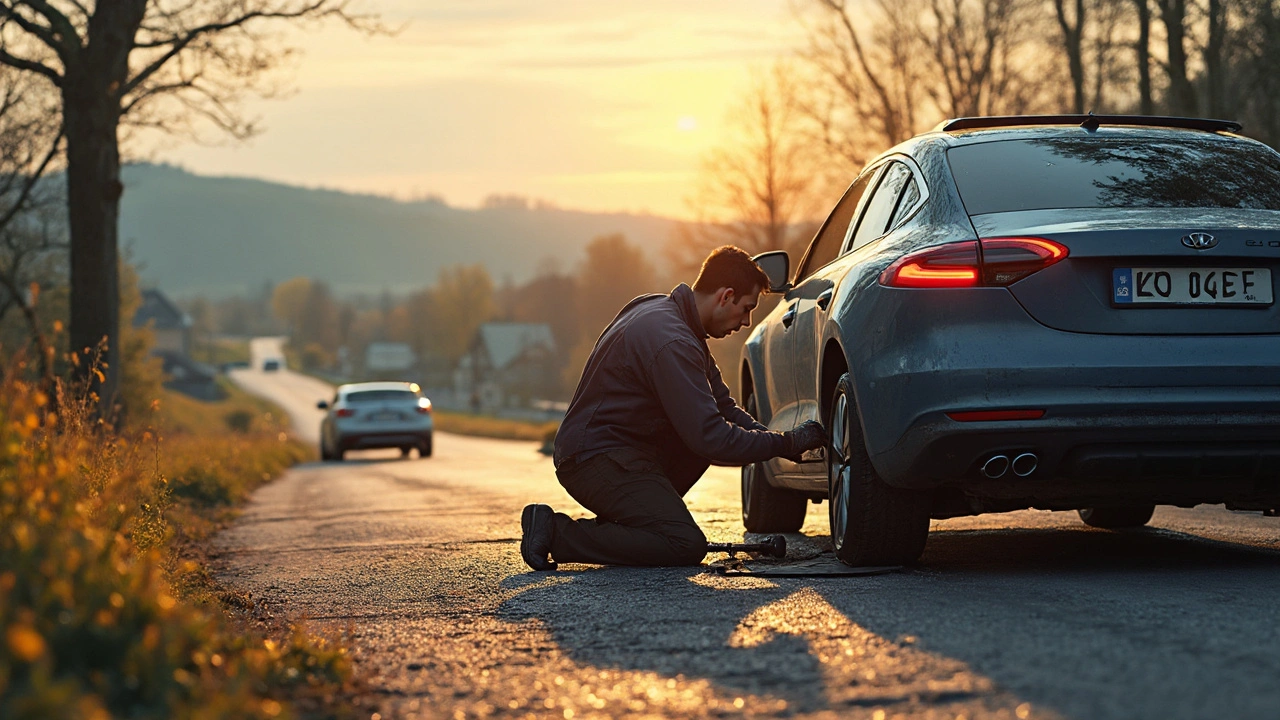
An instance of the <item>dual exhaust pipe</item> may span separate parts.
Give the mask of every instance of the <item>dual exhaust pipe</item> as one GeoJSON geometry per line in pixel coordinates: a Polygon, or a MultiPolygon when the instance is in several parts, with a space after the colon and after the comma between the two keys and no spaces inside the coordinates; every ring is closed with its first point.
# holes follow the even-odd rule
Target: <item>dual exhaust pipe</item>
{"type": "Polygon", "coordinates": [[[1038,468],[1038,458],[1036,454],[1029,452],[1025,452],[1016,456],[1011,460],[1007,455],[1001,454],[993,455],[982,464],[981,471],[984,476],[991,479],[998,479],[1010,471],[1018,477],[1026,477],[1032,474],[1038,468]]]}

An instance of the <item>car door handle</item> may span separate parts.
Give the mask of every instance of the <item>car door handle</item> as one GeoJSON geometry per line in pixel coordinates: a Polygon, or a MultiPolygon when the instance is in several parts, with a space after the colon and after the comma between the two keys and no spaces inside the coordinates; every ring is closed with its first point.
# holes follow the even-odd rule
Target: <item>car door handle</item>
{"type": "Polygon", "coordinates": [[[833,288],[829,288],[821,293],[816,299],[816,304],[821,310],[826,311],[833,297],[834,292],[833,288]]]}
{"type": "Polygon", "coordinates": [[[791,304],[781,317],[781,322],[785,328],[789,328],[794,321],[797,313],[797,309],[798,301],[791,304]]]}

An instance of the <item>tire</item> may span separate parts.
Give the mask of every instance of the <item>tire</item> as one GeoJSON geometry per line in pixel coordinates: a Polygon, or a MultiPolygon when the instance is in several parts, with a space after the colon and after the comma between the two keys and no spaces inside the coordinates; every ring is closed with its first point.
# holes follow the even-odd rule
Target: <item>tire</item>
{"type": "Polygon", "coordinates": [[[399,448],[402,458],[407,458],[410,454],[413,448],[410,446],[404,446],[399,448]]]}
{"type": "MultiPolygon", "coordinates": [[[[746,530],[752,532],[798,532],[804,523],[808,502],[805,496],[797,492],[772,486],[768,482],[762,463],[754,463],[741,468],[741,484],[743,515],[743,522],[746,530]]],[[[744,409],[753,417],[757,416],[755,398],[753,393],[747,397],[744,409]]]]}
{"type": "Polygon", "coordinates": [[[320,441],[320,456],[322,461],[331,461],[335,459],[334,454],[330,452],[327,445],[322,437],[320,441]]]}
{"type": "Polygon", "coordinates": [[[419,458],[426,458],[432,456],[433,446],[433,440],[432,435],[427,435],[418,447],[419,451],[419,458]]]}
{"type": "Polygon", "coordinates": [[[1153,516],[1155,505],[1134,505],[1136,506],[1088,508],[1077,510],[1081,520],[1087,525],[1098,528],[1107,529],[1120,529],[1141,527],[1147,524],[1153,516]]]}
{"type": "Polygon", "coordinates": [[[923,553],[929,530],[930,493],[891,487],[880,478],[869,460],[855,402],[852,380],[846,373],[839,380],[833,393],[827,426],[831,433],[832,447],[828,453],[829,511],[832,541],[836,556],[850,566],[877,566],[911,564],[923,553]]]}

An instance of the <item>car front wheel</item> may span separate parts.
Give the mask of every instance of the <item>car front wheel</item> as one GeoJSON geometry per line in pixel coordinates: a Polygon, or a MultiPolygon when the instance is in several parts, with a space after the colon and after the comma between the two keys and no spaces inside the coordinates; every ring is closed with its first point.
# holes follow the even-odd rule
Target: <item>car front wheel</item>
{"type": "MultiPolygon", "coordinates": [[[[803,524],[807,510],[807,498],[800,493],[770,485],[766,477],[762,463],[753,463],[741,468],[741,486],[744,527],[751,532],[798,532],[803,524]]],[[[757,417],[756,397],[752,394],[746,398],[744,409],[753,417],[757,417]]]]}
{"type": "Polygon", "coordinates": [[[842,562],[854,566],[893,565],[913,563],[922,554],[929,530],[929,493],[892,487],[880,479],[867,454],[862,429],[855,406],[852,379],[845,373],[838,382],[832,398],[827,426],[831,434],[832,448],[828,454],[829,510],[832,541],[835,553],[842,562]]]}

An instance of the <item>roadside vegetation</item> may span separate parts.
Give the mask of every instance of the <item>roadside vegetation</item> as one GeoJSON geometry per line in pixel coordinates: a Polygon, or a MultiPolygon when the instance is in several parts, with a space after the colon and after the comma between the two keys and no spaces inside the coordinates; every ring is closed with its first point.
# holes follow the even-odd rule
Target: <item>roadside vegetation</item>
{"type": "Polygon", "coordinates": [[[341,717],[347,713],[340,700],[351,679],[350,661],[340,644],[310,635],[300,627],[266,627],[252,620],[252,600],[223,591],[212,582],[199,552],[200,542],[227,520],[253,489],[311,453],[287,436],[280,413],[230,387],[228,400],[207,404],[163,391],[147,406],[132,411],[129,422],[119,431],[93,419],[93,396],[25,379],[21,367],[10,366],[0,382],[0,718],[214,717],[218,718],[341,717]]]}
{"type": "Polygon", "coordinates": [[[559,421],[530,421],[448,411],[434,410],[434,429],[444,432],[500,439],[543,441],[549,436],[553,437],[559,421]]]}

